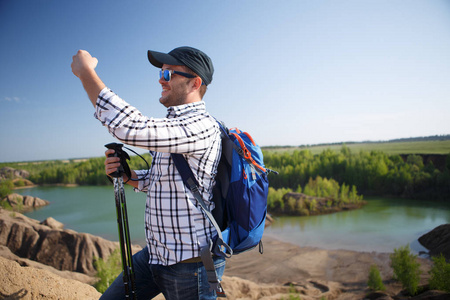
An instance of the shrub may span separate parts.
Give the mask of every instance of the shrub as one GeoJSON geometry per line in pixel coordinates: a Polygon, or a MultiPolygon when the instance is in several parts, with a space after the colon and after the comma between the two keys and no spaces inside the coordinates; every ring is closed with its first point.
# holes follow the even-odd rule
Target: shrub
{"type": "Polygon", "coordinates": [[[310,200],[307,204],[310,212],[315,212],[317,209],[317,203],[316,199],[311,199],[313,200],[310,200]]]}
{"type": "Polygon", "coordinates": [[[6,210],[13,211],[13,208],[9,202],[5,200],[0,200],[0,207],[1,207],[6,210]]]}
{"type": "Polygon", "coordinates": [[[18,180],[13,184],[17,187],[24,187],[26,185],[24,180],[22,179],[20,179],[18,180]]]}
{"type": "Polygon", "coordinates": [[[100,293],[104,293],[106,290],[120,273],[122,271],[121,258],[119,248],[113,251],[107,260],[103,260],[102,258],[94,258],[94,265],[98,272],[96,276],[100,279],[95,285],[95,287],[100,293]]]}
{"type": "Polygon", "coordinates": [[[288,197],[286,205],[287,205],[287,207],[285,206],[289,213],[290,212],[294,212],[296,210],[297,200],[293,197],[288,197]]]}
{"type": "Polygon", "coordinates": [[[10,180],[4,180],[0,182],[0,199],[1,199],[12,193],[14,186],[13,182],[10,180]]]}
{"type": "Polygon", "coordinates": [[[394,253],[390,255],[391,262],[391,266],[393,269],[394,274],[394,278],[400,282],[410,295],[415,295],[418,290],[418,283],[419,285],[421,271],[420,270],[420,264],[416,260],[417,256],[412,254],[408,245],[398,249],[394,249],[394,253]]]}
{"type": "Polygon", "coordinates": [[[376,265],[371,265],[369,273],[368,286],[371,290],[376,291],[383,291],[386,289],[382,281],[382,280],[379,269],[378,268],[376,265]]]}
{"type": "Polygon", "coordinates": [[[271,187],[269,187],[269,191],[267,201],[268,208],[269,210],[280,211],[284,211],[284,208],[285,204],[283,198],[284,195],[290,192],[292,192],[292,190],[284,188],[279,189],[275,189],[271,187]]]}
{"type": "Polygon", "coordinates": [[[429,272],[431,276],[429,282],[430,288],[443,291],[450,292],[450,263],[447,263],[442,253],[441,252],[440,256],[432,258],[434,264],[432,268],[429,272]]]}
{"type": "MultiPolygon", "coordinates": [[[[298,293],[294,286],[291,283],[289,290],[289,298],[287,300],[297,300],[301,300],[301,298],[298,293]]],[[[281,300],[286,300],[284,297],[282,297],[281,300]]]]}

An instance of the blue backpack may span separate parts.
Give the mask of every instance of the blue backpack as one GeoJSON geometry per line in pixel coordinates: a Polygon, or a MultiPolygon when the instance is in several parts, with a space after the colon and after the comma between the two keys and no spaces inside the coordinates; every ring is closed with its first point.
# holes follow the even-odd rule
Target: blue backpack
{"type": "Polygon", "coordinates": [[[219,297],[226,297],[217,276],[211,254],[228,258],[232,255],[252,249],[259,245],[262,254],[262,246],[261,239],[263,235],[267,210],[267,198],[269,185],[267,176],[269,172],[276,172],[265,168],[261,149],[253,140],[249,134],[238,129],[228,130],[221,122],[217,121],[221,130],[222,146],[222,153],[216,177],[216,184],[213,189],[213,200],[215,207],[212,212],[208,210],[198,190],[198,183],[184,156],[180,154],[170,154],[186,186],[191,190],[205,214],[216,229],[218,234],[214,240],[210,242],[209,246],[201,250],[202,261],[207,271],[208,279],[211,289],[214,289],[219,297]]]}

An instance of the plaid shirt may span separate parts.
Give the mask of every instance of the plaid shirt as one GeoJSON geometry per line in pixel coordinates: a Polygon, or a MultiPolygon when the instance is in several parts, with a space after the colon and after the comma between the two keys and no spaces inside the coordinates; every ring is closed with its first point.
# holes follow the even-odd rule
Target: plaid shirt
{"type": "Polygon", "coordinates": [[[145,220],[146,236],[150,257],[149,263],[154,264],[171,265],[186,259],[200,256],[199,251],[216,232],[214,228],[202,213],[200,207],[192,194],[185,186],[172,160],[170,153],[183,153],[199,183],[199,189],[210,208],[213,209],[213,203],[209,201],[212,195],[212,189],[221,151],[220,130],[215,120],[206,112],[205,103],[202,101],[168,108],[168,114],[166,118],[147,118],[106,87],[98,95],[95,117],[105,125],[111,134],[123,143],[147,149],[153,157],[150,172],[143,170],[135,171],[140,178],[147,174],[144,180],[139,182],[138,190],[147,192],[145,220]]]}

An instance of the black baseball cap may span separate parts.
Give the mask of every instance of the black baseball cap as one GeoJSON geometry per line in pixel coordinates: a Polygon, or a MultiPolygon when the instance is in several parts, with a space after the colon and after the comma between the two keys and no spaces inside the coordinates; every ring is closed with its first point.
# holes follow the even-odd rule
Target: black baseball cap
{"type": "Polygon", "coordinates": [[[155,51],[148,50],[148,58],[150,63],[157,68],[161,68],[164,64],[173,65],[177,65],[186,66],[199,76],[206,85],[210,84],[213,78],[214,68],[210,57],[203,52],[197,49],[191,47],[183,46],[174,49],[168,53],[164,53],[155,51]]]}

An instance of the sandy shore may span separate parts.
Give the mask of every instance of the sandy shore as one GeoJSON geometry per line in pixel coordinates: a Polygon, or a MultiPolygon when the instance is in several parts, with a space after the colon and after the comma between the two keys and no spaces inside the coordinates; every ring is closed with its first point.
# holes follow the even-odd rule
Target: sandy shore
{"type": "MultiPolygon", "coordinates": [[[[388,293],[392,295],[399,293],[402,289],[400,285],[392,280],[392,270],[390,266],[390,253],[360,252],[345,250],[327,250],[309,247],[301,247],[269,238],[263,238],[264,252],[261,256],[257,249],[234,256],[228,261],[225,273],[228,277],[238,277],[252,281],[259,284],[291,285],[301,287],[311,286],[311,292],[314,288],[319,290],[316,294],[321,297],[320,292],[324,295],[328,291],[335,291],[329,298],[336,299],[363,299],[368,292],[367,283],[370,265],[376,264],[379,269],[388,293]]],[[[428,278],[428,271],[431,266],[431,260],[419,258],[423,271],[422,279],[424,284],[428,278]]],[[[301,291],[308,296],[307,291],[301,291]]]]}

